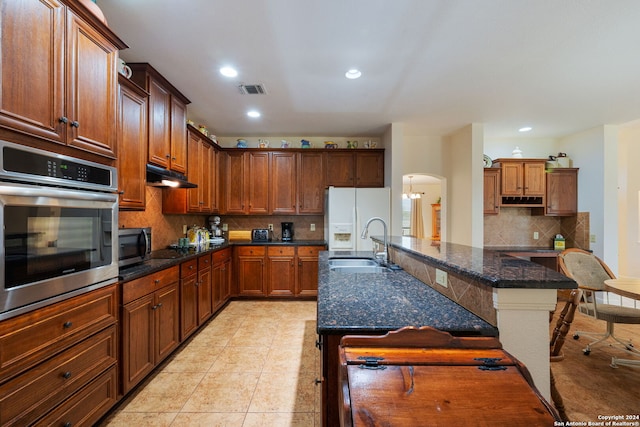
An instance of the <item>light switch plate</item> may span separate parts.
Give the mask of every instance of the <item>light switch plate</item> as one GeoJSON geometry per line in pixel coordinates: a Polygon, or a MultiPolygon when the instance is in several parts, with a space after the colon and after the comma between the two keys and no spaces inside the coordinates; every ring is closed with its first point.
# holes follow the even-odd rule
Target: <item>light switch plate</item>
{"type": "Polygon", "coordinates": [[[436,268],[436,283],[444,287],[447,287],[447,272],[441,270],[436,268]]]}

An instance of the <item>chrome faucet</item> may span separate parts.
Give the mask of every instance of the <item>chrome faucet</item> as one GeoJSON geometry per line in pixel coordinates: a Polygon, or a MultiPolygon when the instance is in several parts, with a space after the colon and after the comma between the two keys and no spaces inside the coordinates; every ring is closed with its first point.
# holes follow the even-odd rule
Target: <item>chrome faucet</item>
{"type": "Polygon", "coordinates": [[[374,254],[375,258],[381,258],[383,264],[388,264],[389,259],[388,256],[388,241],[387,226],[385,222],[382,218],[378,217],[371,217],[367,222],[361,234],[361,239],[366,239],[368,235],[368,228],[371,223],[376,220],[381,222],[383,226],[384,236],[384,248],[383,252],[376,253],[374,248],[374,254]]]}

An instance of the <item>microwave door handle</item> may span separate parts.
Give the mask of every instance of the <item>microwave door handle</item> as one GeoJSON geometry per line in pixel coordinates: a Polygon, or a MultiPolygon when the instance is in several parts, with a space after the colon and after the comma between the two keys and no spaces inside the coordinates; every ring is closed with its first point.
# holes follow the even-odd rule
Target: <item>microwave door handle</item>
{"type": "Polygon", "coordinates": [[[146,234],[143,229],[142,231],[141,229],[139,236],[138,234],[138,256],[143,257],[144,257],[147,251],[148,247],[148,240],[146,234]]]}
{"type": "Polygon", "coordinates": [[[150,237],[143,229],[142,234],[144,238],[145,245],[145,249],[143,255],[143,256],[147,254],[151,253],[151,248],[150,237]]]}

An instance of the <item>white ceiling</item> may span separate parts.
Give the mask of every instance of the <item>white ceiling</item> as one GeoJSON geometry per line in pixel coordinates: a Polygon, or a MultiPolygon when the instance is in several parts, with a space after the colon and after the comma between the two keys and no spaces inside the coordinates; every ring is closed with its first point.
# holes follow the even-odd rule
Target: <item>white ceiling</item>
{"type": "Polygon", "coordinates": [[[131,47],[120,54],[128,62],[149,62],[191,100],[188,117],[211,128],[217,135],[379,136],[390,122],[403,122],[409,134],[443,135],[471,123],[483,123],[488,137],[517,137],[519,126],[533,126],[527,137],[554,138],[605,124],[618,125],[640,118],[640,0],[203,0],[97,0],[111,28],[131,47]],[[240,95],[237,84],[264,84],[268,95],[240,95]],[[220,75],[217,69],[229,64],[238,68],[239,76],[230,80],[220,75]],[[364,73],[359,80],[346,80],[344,73],[355,66],[364,73]],[[259,109],[263,116],[256,120],[245,116],[249,108],[259,109]]]}

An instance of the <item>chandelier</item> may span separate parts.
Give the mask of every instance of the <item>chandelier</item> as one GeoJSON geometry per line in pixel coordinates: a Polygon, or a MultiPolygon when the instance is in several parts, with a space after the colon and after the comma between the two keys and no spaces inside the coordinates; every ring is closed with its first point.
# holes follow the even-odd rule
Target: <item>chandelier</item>
{"type": "Polygon", "coordinates": [[[420,199],[422,193],[416,192],[414,193],[412,189],[412,180],[413,176],[409,176],[409,192],[407,193],[403,193],[402,196],[403,199],[420,199]]]}

